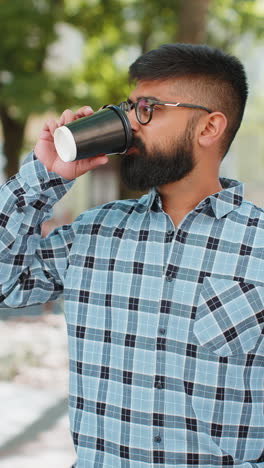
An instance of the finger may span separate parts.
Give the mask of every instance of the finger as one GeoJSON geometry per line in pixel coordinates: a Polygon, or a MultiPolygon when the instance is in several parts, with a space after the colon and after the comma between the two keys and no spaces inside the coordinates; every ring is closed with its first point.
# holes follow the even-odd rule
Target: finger
{"type": "Polygon", "coordinates": [[[47,137],[49,136],[47,135],[52,135],[53,137],[54,132],[58,126],[58,124],[54,119],[50,119],[46,121],[43,127],[41,134],[47,137]]]}
{"type": "Polygon", "coordinates": [[[79,160],[77,166],[78,166],[78,170],[82,172],[86,172],[94,169],[109,162],[109,158],[105,155],[99,155],[101,156],[97,156],[89,158],[88,158],[81,160],[79,160]]]}
{"type": "Polygon", "coordinates": [[[75,115],[75,119],[77,119],[86,116],[92,115],[94,113],[93,109],[89,106],[84,106],[82,107],[76,111],[75,115]]]}
{"type": "Polygon", "coordinates": [[[62,114],[58,121],[59,125],[60,126],[64,125],[73,121],[74,119],[74,114],[70,109],[66,109],[62,114]]]}

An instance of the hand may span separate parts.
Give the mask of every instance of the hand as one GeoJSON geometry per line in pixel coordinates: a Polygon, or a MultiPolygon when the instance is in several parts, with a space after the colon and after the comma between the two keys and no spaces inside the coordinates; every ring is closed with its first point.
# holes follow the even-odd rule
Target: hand
{"type": "Polygon", "coordinates": [[[107,163],[109,159],[106,155],[102,155],[90,158],[88,158],[72,162],[63,162],[56,152],[53,135],[56,128],[83,117],[88,116],[93,114],[93,110],[89,106],[84,106],[74,113],[70,110],[65,110],[57,122],[51,119],[46,122],[42,130],[38,141],[34,150],[36,156],[46,167],[50,172],[54,172],[63,177],[70,180],[74,179],[87,172],[99,166],[107,163]]]}

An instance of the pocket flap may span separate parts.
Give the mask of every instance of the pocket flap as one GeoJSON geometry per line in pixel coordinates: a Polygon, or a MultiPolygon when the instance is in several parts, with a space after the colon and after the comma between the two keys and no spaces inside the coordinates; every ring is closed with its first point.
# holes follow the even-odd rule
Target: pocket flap
{"type": "Polygon", "coordinates": [[[264,321],[264,287],[254,285],[250,283],[244,283],[224,279],[212,278],[207,277],[204,281],[199,299],[194,327],[194,333],[200,345],[208,348],[213,352],[221,356],[229,356],[235,354],[243,354],[247,353],[254,348],[257,342],[260,337],[264,321]]]}

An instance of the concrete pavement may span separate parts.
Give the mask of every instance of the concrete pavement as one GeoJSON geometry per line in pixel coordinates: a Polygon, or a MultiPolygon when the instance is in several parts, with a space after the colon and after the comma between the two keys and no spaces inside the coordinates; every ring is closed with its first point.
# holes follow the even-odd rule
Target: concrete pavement
{"type": "Polygon", "coordinates": [[[6,384],[0,384],[1,415],[0,436],[0,468],[70,468],[75,459],[75,454],[70,434],[67,412],[67,398],[60,395],[33,389],[22,385],[6,384]],[[8,403],[5,408],[3,402],[8,400],[1,398],[9,392],[8,403]],[[8,410],[9,404],[11,405],[11,410],[8,410]],[[23,405],[20,404],[23,399],[23,405]]]}

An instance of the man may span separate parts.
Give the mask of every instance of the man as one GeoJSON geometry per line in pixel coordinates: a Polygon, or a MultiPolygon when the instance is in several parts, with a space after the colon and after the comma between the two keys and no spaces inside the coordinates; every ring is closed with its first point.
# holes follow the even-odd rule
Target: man
{"type": "Polygon", "coordinates": [[[139,200],[117,201],[85,212],[71,225],[57,229],[48,238],[40,239],[40,224],[50,216],[51,206],[72,186],[72,179],[108,161],[106,156],[64,164],[57,156],[53,142],[53,131],[59,126],[93,112],[85,106],[75,113],[67,109],[58,121],[47,122],[32,155],[28,157],[17,176],[9,180],[1,189],[1,298],[3,307],[18,307],[54,299],[63,293],[69,340],[70,368],[70,423],[77,454],[76,468],[211,467],[264,467],[263,447],[263,325],[264,277],[264,212],[243,199],[242,185],[236,181],[219,178],[219,167],[240,125],[247,96],[247,84],[243,67],[238,59],[206,46],[174,44],[162,46],[140,57],[130,68],[130,74],[136,85],[127,102],[120,104],[128,113],[134,137],[132,146],[122,160],[122,175],[128,186],[151,190],[139,200]]]}

